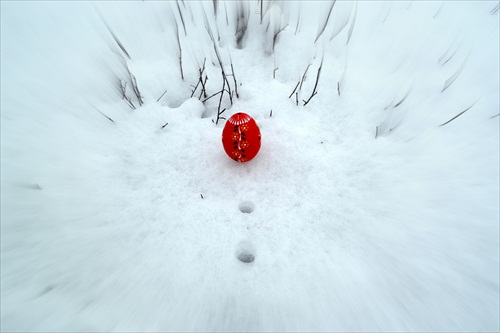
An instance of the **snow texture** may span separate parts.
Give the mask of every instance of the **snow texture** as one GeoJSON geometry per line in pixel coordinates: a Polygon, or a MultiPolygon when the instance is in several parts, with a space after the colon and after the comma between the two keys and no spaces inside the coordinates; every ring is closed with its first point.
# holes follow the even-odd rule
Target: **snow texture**
{"type": "Polygon", "coordinates": [[[499,331],[499,18],[497,1],[328,2],[216,1],[204,2],[187,1],[87,2],[1,2],[1,331],[499,331]],[[226,156],[221,143],[224,118],[243,111],[255,118],[263,135],[259,154],[249,163],[237,163],[226,156]],[[203,63],[207,97],[220,91],[223,84],[218,53],[234,96],[232,106],[227,92],[206,99],[200,85],[193,95],[203,63]]]}

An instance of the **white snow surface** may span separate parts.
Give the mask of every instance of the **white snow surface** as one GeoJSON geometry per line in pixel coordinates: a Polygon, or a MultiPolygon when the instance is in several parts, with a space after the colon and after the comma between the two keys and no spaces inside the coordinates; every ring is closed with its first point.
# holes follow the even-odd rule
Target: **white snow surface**
{"type": "Polygon", "coordinates": [[[499,331],[499,1],[336,2],[329,17],[330,2],[265,2],[257,2],[216,1],[204,2],[1,2],[1,331],[499,331]],[[199,100],[200,88],[190,98],[205,58],[208,96],[222,90],[221,70],[208,31],[212,33],[227,74],[233,65],[239,96],[231,105],[226,92],[222,101],[223,118],[244,111],[256,119],[262,134],[262,149],[252,161],[238,164],[225,154],[220,139],[225,120],[215,124],[220,94],[203,103],[199,100]],[[240,14],[249,21],[240,44],[236,36],[240,14]],[[139,106],[126,67],[136,79],[144,104],[139,106]],[[120,81],[127,82],[126,93],[137,109],[129,108],[120,91],[120,81]],[[289,97],[310,63],[300,94],[289,97]],[[181,45],[184,81],[181,77],[176,31],[181,45]],[[322,63],[316,95],[304,106],[313,89],[322,63]],[[251,264],[237,260],[240,254],[255,256],[251,264]],[[111,29],[130,57],[126,56],[112,37],[111,29]],[[466,109],[459,117],[439,127],[466,109]]]}

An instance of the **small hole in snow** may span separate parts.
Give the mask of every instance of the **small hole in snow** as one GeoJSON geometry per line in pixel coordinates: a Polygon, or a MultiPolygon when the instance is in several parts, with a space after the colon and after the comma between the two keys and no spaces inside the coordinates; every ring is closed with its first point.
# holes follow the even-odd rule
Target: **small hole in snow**
{"type": "Polygon", "coordinates": [[[244,263],[250,263],[254,261],[255,260],[255,256],[251,253],[245,250],[241,251],[240,251],[237,256],[238,260],[239,260],[244,263]]]}
{"type": "Polygon", "coordinates": [[[243,201],[245,202],[241,202],[239,206],[239,210],[243,213],[251,213],[254,211],[255,207],[255,206],[252,202],[248,201],[243,201]]]}

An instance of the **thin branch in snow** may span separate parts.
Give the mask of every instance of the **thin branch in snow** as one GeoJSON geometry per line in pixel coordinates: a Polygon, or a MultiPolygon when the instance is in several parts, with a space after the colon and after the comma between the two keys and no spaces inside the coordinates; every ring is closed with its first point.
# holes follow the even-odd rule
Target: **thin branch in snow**
{"type": "Polygon", "coordinates": [[[199,98],[201,101],[202,94],[205,97],[207,97],[206,88],[206,83],[208,79],[208,76],[205,76],[205,80],[204,81],[200,81],[200,82],[202,85],[202,92],[201,90],[199,98]]]}
{"type": "Polygon", "coordinates": [[[270,111],[270,117],[272,117],[272,108],[270,111]]]}
{"type": "Polygon", "coordinates": [[[167,90],[165,90],[165,91],[157,100],[158,103],[160,99],[166,94],[167,90]]]}
{"type": "Polygon", "coordinates": [[[304,101],[304,106],[307,105],[312,98],[313,97],[317,94],[317,91],[316,91],[319,80],[322,67],[323,63],[323,60],[322,60],[319,68],[318,69],[317,76],[314,88],[313,87],[313,91],[311,95],[307,101],[304,101]]]}
{"type": "Polygon", "coordinates": [[[202,99],[202,103],[203,103],[215,96],[223,92],[221,91],[218,92],[212,95],[207,98],[206,97],[203,101],[202,99]]]}
{"type": "Polygon", "coordinates": [[[109,120],[114,123],[115,123],[114,120],[109,117],[103,113],[103,112],[98,109],[91,103],[87,101],[94,109],[100,113],[109,120]]]}
{"type": "Polygon", "coordinates": [[[280,68],[278,67],[274,69],[273,72],[273,79],[275,79],[275,72],[280,68]]]}
{"type": "Polygon", "coordinates": [[[355,23],[357,15],[357,1],[355,5],[355,10],[353,16],[353,20],[350,27],[348,31],[348,36],[347,40],[346,45],[348,44],[351,38],[355,23]]]}
{"type": "Polygon", "coordinates": [[[235,88],[236,97],[239,98],[239,94],[237,88],[237,82],[235,77],[234,70],[232,62],[231,63],[232,76],[231,74],[232,78],[233,77],[235,88]]]}
{"type": "Polygon", "coordinates": [[[291,98],[293,94],[294,94],[298,87],[301,81],[298,81],[298,82],[291,94],[290,93],[289,98],[291,98]]]}
{"type": "Polygon", "coordinates": [[[282,28],[274,35],[273,40],[273,42],[272,49],[274,53],[275,43],[276,45],[278,35],[285,29],[287,29],[285,28],[289,26],[287,24],[286,26],[282,28]]]}
{"type": "Polygon", "coordinates": [[[140,106],[144,105],[143,104],[142,96],[139,90],[135,76],[132,74],[127,65],[126,68],[130,78],[132,85],[132,89],[134,93],[135,94],[140,106]]]}
{"type": "Polygon", "coordinates": [[[200,80],[198,80],[196,86],[194,86],[194,91],[193,89],[191,96],[189,97],[193,97],[200,83],[200,80]]]}
{"type": "Polygon", "coordinates": [[[489,118],[492,119],[496,117],[500,116],[500,113],[499,113],[491,117],[489,118]]]}
{"type": "Polygon", "coordinates": [[[265,0],[260,0],[260,24],[262,24],[263,18],[263,1],[265,0]]]}
{"type": "Polygon", "coordinates": [[[220,115],[227,109],[220,111],[223,95],[225,90],[225,85],[226,81],[227,80],[223,79],[223,86],[221,92],[221,94],[218,107],[216,122],[216,124],[217,126],[220,118],[220,115]]]}
{"type": "Polygon", "coordinates": [[[438,126],[439,127],[441,127],[449,123],[457,118],[466,112],[474,106],[477,102],[476,102],[469,107],[463,111],[458,114],[457,115],[446,122],[438,126]]]}
{"type": "Polygon", "coordinates": [[[302,77],[300,84],[299,90],[301,90],[303,84],[306,78],[306,75],[308,70],[311,65],[312,64],[308,64],[308,65],[302,77]]]}
{"type": "Polygon", "coordinates": [[[166,123],[162,126],[161,125],[161,129],[165,128],[168,124],[168,122],[166,123]]]}
{"type": "Polygon", "coordinates": [[[323,33],[324,32],[329,21],[329,19],[331,15],[333,8],[336,2],[336,0],[333,0],[330,7],[326,20],[325,20],[324,24],[318,33],[316,38],[314,42],[315,44],[319,38],[323,33]]]}
{"type": "Polygon", "coordinates": [[[113,31],[106,21],[105,21],[103,17],[101,16],[102,21],[103,21],[106,26],[108,30],[119,47],[122,51],[127,57],[128,59],[132,59],[131,58],[129,54],[126,50],[125,48],[113,31]]]}
{"type": "Polygon", "coordinates": [[[340,90],[340,82],[337,82],[337,87],[338,95],[340,96],[341,95],[340,90]]]}
{"type": "Polygon", "coordinates": [[[468,55],[467,57],[457,71],[450,77],[445,81],[443,88],[441,91],[441,93],[443,92],[452,85],[461,73],[464,68],[468,58],[468,55]]]}
{"type": "Polygon", "coordinates": [[[214,14],[215,19],[217,19],[218,5],[218,0],[213,0],[214,14]]]}
{"type": "Polygon", "coordinates": [[[177,8],[180,16],[181,22],[182,23],[185,34],[186,37],[187,35],[187,33],[184,20],[183,17],[178,1],[176,1],[177,8]]]}
{"type": "Polygon", "coordinates": [[[297,20],[296,27],[294,35],[296,35],[298,31],[300,22],[300,18],[301,12],[299,11],[298,19],[297,20]]]}
{"type": "Polygon", "coordinates": [[[181,46],[179,33],[178,26],[177,24],[176,27],[176,35],[178,44],[179,52],[179,59],[180,71],[182,80],[184,80],[184,77],[182,63],[182,50],[181,46]]]}
{"type": "Polygon", "coordinates": [[[123,83],[124,80],[121,79],[120,82],[120,90],[122,94],[122,99],[124,99],[125,100],[127,105],[132,109],[136,109],[135,105],[134,105],[130,99],[126,94],[126,90],[127,82],[123,83]]]}
{"type": "Polygon", "coordinates": [[[392,107],[395,108],[401,105],[406,99],[410,93],[411,91],[411,89],[409,89],[405,96],[397,103],[392,107]]]}

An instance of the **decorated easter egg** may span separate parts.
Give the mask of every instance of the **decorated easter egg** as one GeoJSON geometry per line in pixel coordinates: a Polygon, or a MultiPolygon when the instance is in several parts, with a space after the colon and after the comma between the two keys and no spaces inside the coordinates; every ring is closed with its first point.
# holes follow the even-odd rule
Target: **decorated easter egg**
{"type": "Polygon", "coordinates": [[[234,160],[240,162],[247,162],[254,158],[257,154],[261,145],[261,135],[258,125],[252,117],[245,113],[240,112],[233,115],[227,120],[222,133],[222,141],[224,149],[228,156],[234,160]]]}

